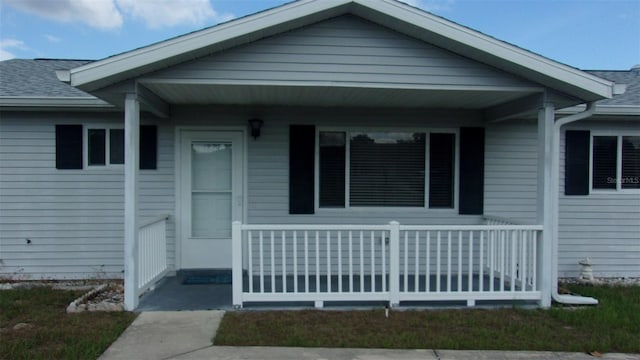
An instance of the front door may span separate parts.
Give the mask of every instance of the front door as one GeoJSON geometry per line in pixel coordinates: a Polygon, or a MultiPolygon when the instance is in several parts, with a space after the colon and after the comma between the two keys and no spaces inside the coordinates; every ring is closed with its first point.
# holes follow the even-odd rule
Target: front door
{"type": "Polygon", "coordinates": [[[242,221],[243,189],[243,137],[240,131],[203,131],[183,130],[180,135],[181,187],[181,267],[186,269],[205,268],[232,268],[231,258],[231,226],[233,221],[242,221]]]}

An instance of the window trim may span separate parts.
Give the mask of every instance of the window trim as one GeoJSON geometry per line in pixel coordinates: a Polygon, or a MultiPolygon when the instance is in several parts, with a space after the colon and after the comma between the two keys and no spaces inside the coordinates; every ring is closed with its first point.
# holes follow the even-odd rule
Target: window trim
{"type": "Polygon", "coordinates": [[[459,203],[460,147],[460,128],[421,128],[409,127],[403,128],[387,127],[327,126],[316,126],[314,160],[314,201],[315,213],[323,213],[352,211],[353,212],[386,212],[393,213],[416,212],[422,212],[426,211],[458,213],[459,203]],[[350,132],[418,132],[425,133],[425,161],[424,206],[416,207],[410,207],[358,206],[353,206],[349,205],[350,185],[350,132]],[[320,151],[319,136],[320,132],[346,132],[345,155],[345,207],[320,207],[320,162],[319,164],[320,151]],[[454,134],[454,168],[453,191],[453,206],[450,208],[430,208],[429,205],[430,158],[429,160],[430,142],[430,133],[454,134]]]}
{"type": "Polygon", "coordinates": [[[115,124],[83,124],[83,168],[89,170],[120,170],[124,169],[124,164],[110,164],[110,142],[111,130],[124,130],[124,126],[115,124]],[[105,130],[105,165],[89,165],[88,156],[89,158],[89,130],[105,130]]]}
{"type": "Polygon", "coordinates": [[[622,138],[633,136],[633,137],[640,136],[640,132],[635,132],[617,131],[613,130],[609,131],[590,131],[589,154],[589,194],[623,194],[625,193],[640,194],[640,189],[623,189],[621,181],[616,181],[616,189],[602,189],[593,187],[593,174],[594,170],[593,161],[593,153],[594,137],[607,136],[611,136],[616,137],[617,142],[616,147],[616,179],[622,179],[622,138]]]}

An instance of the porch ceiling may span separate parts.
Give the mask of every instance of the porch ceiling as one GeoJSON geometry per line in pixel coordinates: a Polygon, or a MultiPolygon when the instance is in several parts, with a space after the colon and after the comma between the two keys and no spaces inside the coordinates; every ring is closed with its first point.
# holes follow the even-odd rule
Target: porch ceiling
{"type": "Polygon", "coordinates": [[[336,86],[332,84],[306,85],[278,84],[195,84],[153,82],[149,83],[140,82],[147,88],[169,104],[213,104],[313,106],[366,107],[443,108],[468,109],[485,109],[534,94],[541,93],[543,89],[529,88],[497,88],[458,89],[448,86],[425,89],[419,88],[393,88],[336,86]]]}

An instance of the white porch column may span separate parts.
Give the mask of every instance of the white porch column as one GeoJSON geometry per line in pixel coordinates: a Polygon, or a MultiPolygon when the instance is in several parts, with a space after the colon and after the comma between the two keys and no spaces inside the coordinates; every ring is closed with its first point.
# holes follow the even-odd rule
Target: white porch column
{"type": "Polygon", "coordinates": [[[132,93],[126,95],[125,104],[125,124],[124,128],[125,136],[124,192],[124,267],[125,271],[124,278],[125,296],[124,303],[126,310],[134,310],[138,304],[138,269],[137,265],[138,251],[138,190],[139,148],[139,130],[140,126],[139,115],[139,101],[136,94],[132,93]]]}
{"type": "Polygon", "coordinates": [[[555,117],[555,110],[553,104],[545,103],[543,107],[539,109],[538,116],[538,164],[537,199],[537,223],[543,225],[542,241],[538,247],[538,267],[539,271],[538,282],[538,288],[540,289],[542,298],[540,302],[540,306],[546,308],[551,307],[552,249],[553,223],[554,222],[552,209],[553,197],[557,195],[558,189],[553,187],[552,175],[553,157],[557,155],[558,149],[555,149],[552,142],[555,117]]]}

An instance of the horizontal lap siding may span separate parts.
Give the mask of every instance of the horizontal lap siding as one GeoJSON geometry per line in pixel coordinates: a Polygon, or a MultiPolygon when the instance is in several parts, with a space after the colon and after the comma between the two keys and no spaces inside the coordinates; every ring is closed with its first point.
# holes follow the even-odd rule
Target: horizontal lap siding
{"type": "MultiPolygon", "coordinates": [[[[108,124],[121,123],[123,115],[94,113],[42,113],[2,113],[0,124],[0,274],[29,278],[66,278],[121,277],[123,269],[123,198],[124,194],[123,170],[56,170],[55,165],[55,124],[108,124]]],[[[141,220],[167,213],[172,214],[174,209],[173,182],[173,132],[171,128],[159,126],[158,170],[142,170],[140,178],[140,202],[141,220]]],[[[173,265],[173,220],[168,224],[169,263],[173,265]]]]}
{"type": "Polygon", "coordinates": [[[394,84],[481,86],[530,86],[526,82],[506,73],[371,23],[353,16],[343,16],[267,38],[162,71],[148,78],[186,79],[228,81],[282,82],[313,81],[333,84],[352,83],[389,85],[394,84]]]}
{"type": "Polygon", "coordinates": [[[514,121],[487,125],[486,132],[485,159],[485,214],[514,219],[522,222],[535,223],[536,219],[537,189],[537,130],[535,121],[514,121]]]}
{"type": "MultiPolygon", "coordinates": [[[[574,277],[579,275],[580,267],[577,263],[588,256],[592,261],[594,275],[598,277],[640,277],[640,193],[593,193],[587,196],[564,196],[564,188],[565,136],[561,135],[560,185],[559,262],[559,277],[574,277]]],[[[624,135],[626,131],[639,131],[635,122],[608,122],[579,123],[572,125],[571,129],[603,131],[624,135]]]]}

